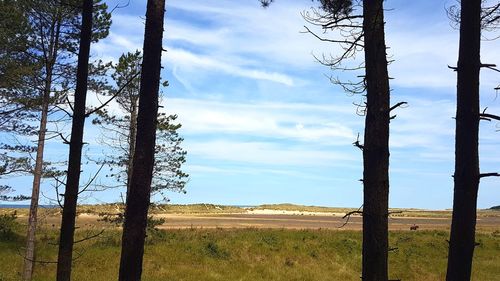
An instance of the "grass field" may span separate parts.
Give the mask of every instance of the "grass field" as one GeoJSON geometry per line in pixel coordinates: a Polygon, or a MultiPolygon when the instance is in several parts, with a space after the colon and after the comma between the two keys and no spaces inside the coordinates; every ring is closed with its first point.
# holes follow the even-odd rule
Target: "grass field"
{"type": "MultiPolygon", "coordinates": [[[[145,251],[143,281],[162,280],[197,281],[204,280],[295,280],[299,281],[344,280],[360,280],[361,244],[361,232],[355,231],[262,229],[248,228],[250,229],[194,229],[159,231],[153,231],[149,234],[145,251]]],[[[396,250],[390,252],[390,275],[391,279],[412,280],[444,280],[446,264],[448,233],[443,231],[390,232],[390,243],[396,250]]],[[[97,238],[76,244],[73,280],[80,281],[101,281],[117,280],[117,276],[120,252],[120,232],[114,228],[106,228],[104,233],[97,238]]],[[[500,274],[500,235],[496,232],[487,234],[478,234],[477,241],[481,244],[476,248],[473,270],[473,280],[497,281],[500,274]]],[[[22,235],[24,231],[18,226],[13,234],[3,233],[0,240],[0,281],[19,281],[23,258],[18,254],[24,243],[22,235]]],[[[50,226],[43,226],[38,233],[37,260],[50,262],[56,260],[57,246],[57,230],[50,226]]],[[[55,280],[55,264],[47,263],[36,264],[34,281],[55,280]]],[[[78,229],[76,240],[99,231],[96,227],[78,229]]]]}

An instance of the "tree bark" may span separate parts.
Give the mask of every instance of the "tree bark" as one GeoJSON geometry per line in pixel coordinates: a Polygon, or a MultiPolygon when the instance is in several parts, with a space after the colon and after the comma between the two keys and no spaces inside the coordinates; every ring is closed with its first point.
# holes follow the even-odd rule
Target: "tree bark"
{"type": "Polygon", "coordinates": [[[74,107],[72,122],[72,126],[68,167],[63,210],[59,243],[59,248],[57,270],[57,281],[69,281],[71,277],[72,258],[75,226],[76,209],[79,186],[81,163],[81,155],[83,143],[83,136],[85,117],[85,107],[87,90],[88,74],[88,65],[92,31],[93,0],[84,0],[82,10],[82,27],[80,37],[80,47],[78,57],[77,80],[76,85],[74,107]]]}
{"type": "Polygon", "coordinates": [[[130,186],[130,193],[127,197],[124,228],[122,239],[122,248],[119,275],[119,281],[141,281],[142,268],[148,209],[150,202],[151,187],[154,159],[158,105],[158,98],[161,64],[163,25],[165,6],[165,0],[148,0],[147,7],[142,69],[139,97],[139,106],[137,126],[136,149],[134,154],[132,176],[130,186]]]}
{"type": "Polygon", "coordinates": [[[56,61],[59,45],[60,23],[56,16],[56,22],[53,22],[49,48],[49,54],[45,61],[46,67],[46,73],[44,89],[42,94],[41,115],[38,137],[37,148],[31,197],[26,244],[23,273],[23,280],[28,281],[32,280],[33,271],[35,260],[35,241],[37,222],[37,216],[40,188],[43,171],[43,160],[46,131],[52,83],[52,74],[54,65],[56,61]]]}
{"type": "Polygon", "coordinates": [[[388,280],[388,209],[389,177],[388,173],[389,165],[389,105],[390,97],[384,28],[383,0],[364,0],[363,5],[363,13],[364,19],[363,24],[367,96],[364,143],[363,152],[364,171],[363,175],[364,193],[363,218],[363,238],[362,277],[363,281],[381,281],[388,280]]]}
{"type": "Polygon", "coordinates": [[[479,182],[479,162],[478,149],[479,119],[479,83],[480,63],[481,15],[481,0],[461,0],[461,12],[459,54],[457,69],[457,103],[456,126],[455,162],[453,212],[450,238],[447,273],[446,281],[470,280],[475,240],[475,232],[477,201],[479,182]]]}
{"type": "MultiPolygon", "coordinates": [[[[35,257],[35,239],[37,223],[37,216],[40,187],[43,170],[43,159],[46,131],[48,110],[50,90],[50,83],[45,83],[49,85],[44,91],[42,101],[41,117],[38,135],[38,139],[36,156],[33,181],[28,223],[25,254],[24,260],[23,279],[24,281],[28,281],[32,280],[33,269],[35,257]]],[[[51,75],[47,75],[48,78],[51,75]]]]}

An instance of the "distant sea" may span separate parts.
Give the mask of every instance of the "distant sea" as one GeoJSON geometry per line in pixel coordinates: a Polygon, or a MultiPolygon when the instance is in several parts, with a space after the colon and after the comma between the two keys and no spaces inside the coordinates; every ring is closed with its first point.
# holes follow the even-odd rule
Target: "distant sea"
{"type": "MultiPolygon", "coordinates": [[[[30,205],[26,204],[0,204],[0,208],[18,209],[29,209],[30,207],[30,205]]],[[[39,208],[55,208],[60,207],[57,205],[39,205],[39,208]]]]}

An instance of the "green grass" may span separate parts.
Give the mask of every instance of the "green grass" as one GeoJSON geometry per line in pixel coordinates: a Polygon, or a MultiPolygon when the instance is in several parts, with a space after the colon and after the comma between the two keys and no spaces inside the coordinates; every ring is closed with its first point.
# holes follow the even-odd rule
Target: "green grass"
{"type": "MultiPolygon", "coordinates": [[[[361,231],[240,229],[186,229],[182,230],[156,231],[149,234],[145,251],[143,281],[164,280],[194,281],[205,280],[288,280],[306,281],[337,280],[359,280],[361,268],[361,231]]],[[[412,280],[445,280],[448,233],[442,231],[390,232],[390,245],[399,248],[390,253],[390,275],[391,279],[412,280]]],[[[101,281],[117,280],[120,251],[120,231],[107,228],[103,235],[96,239],[76,244],[75,256],[83,255],[74,261],[73,280],[82,281],[101,281]]],[[[473,270],[473,280],[496,280],[500,274],[500,237],[495,233],[477,235],[477,241],[481,243],[476,249],[473,270]]],[[[22,267],[22,259],[17,252],[23,247],[23,238],[19,235],[12,235],[8,237],[0,237],[0,281],[20,280],[19,273],[22,267]]],[[[57,241],[57,230],[46,226],[39,231],[38,238],[37,260],[52,261],[56,259],[57,247],[51,244],[57,241]]],[[[34,281],[55,280],[55,264],[36,264],[34,281]]],[[[81,238],[95,230],[89,229],[78,229],[77,236],[81,238]]]]}

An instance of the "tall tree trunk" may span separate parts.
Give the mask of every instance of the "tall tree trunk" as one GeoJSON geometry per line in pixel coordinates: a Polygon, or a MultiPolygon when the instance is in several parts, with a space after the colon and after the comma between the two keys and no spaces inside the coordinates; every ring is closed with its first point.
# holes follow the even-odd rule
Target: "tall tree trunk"
{"type": "Polygon", "coordinates": [[[480,176],[479,167],[478,144],[479,122],[479,86],[480,60],[481,12],[481,0],[461,0],[461,9],[459,53],[457,71],[457,103],[456,126],[455,162],[453,211],[449,249],[447,275],[447,281],[470,280],[475,240],[475,233],[477,197],[480,176]]]}
{"type": "Polygon", "coordinates": [[[37,217],[38,205],[41,181],[43,170],[43,157],[45,141],[47,121],[48,109],[50,94],[50,88],[46,88],[43,94],[42,103],[41,117],[38,135],[38,139],[34,173],[30,206],[28,224],[24,262],[23,279],[24,281],[28,281],[32,280],[33,269],[35,257],[35,238],[37,223],[37,217]]]}
{"type": "Polygon", "coordinates": [[[25,254],[25,258],[23,272],[23,280],[28,281],[32,280],[33,271],[35,260],[35,247],[37,220],[37,216],[40,188],[43,171],[43,160],[46,131],[52,83],[52,74],[58,53],[60,29],[60,19],[57,15],[54,23],[52,21],[52,32],[50,38],[48,57],[45,58],[46,70],[45,84],[42,97],[41,112],[41,116],[38,137],[37,148],[35,164],[29,215],[25,254]]]}
{"type": "Polygon", "coordinates": [[[130,193],[127,197],[124,226],[122,240],[122,248],[119,275],[119,281],[141,281],[142,268],[148,209],[150,202],[151,187],[154,159],[158,105],[158,96],[160,77],[164,13],[165,9],[165,0],[148,0],[147,7],[142,69],[139,97],[139,107],[137,127],[136,149],[134,155],[132,176],[130,186],[130,193]]]}
{"type": "Polygon", "coordinates": [[[363,220],[363,238],[362,277],[363,281],[381,281],[388,280],[388,209],[389,177],[388,173],[389,165],[389,107],[390,95],[388,77],[384,28],[383,0],[364,0],[363,5],[363,13],[364,19],[363,24],[366,76],[367,96],[364,143],[363,151],[364,169],[363,177],[364,191],[363,220]]]}
{"type": "Polygon", "coordinates": [[[137,111],[138,109],[137,104],[137,100],[133,100],[131,104],[132,104],[132,109],[130,113],[129,134],[129,147],[127,167],[127,188],[126,197],[127,199],[129,192],[130,194],[130,187],[132,176],[133,164],[133,160],[135,149],[135,144],[137,133],[137,111]]]}
{"type": "Polygon", "coordinates": [[[92,24],[93,0],[84,0],[82,10],[82,25],[80,37],[80,47],[78,57],[77,80],[76,84],[74,108],[72,122],[72,126],[66,186],[65,190],[59,247],[57,271],[57,281],[69,281],[71,277],[72,258],[75,226],[76,209],[79,186],[81,163],[81,155],[83,143],[83,136],[85,117],[85,107],[87,90],[88,74],[88,65],[90,49],[92,29],[92,24]]]}

